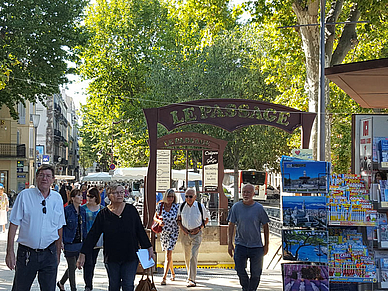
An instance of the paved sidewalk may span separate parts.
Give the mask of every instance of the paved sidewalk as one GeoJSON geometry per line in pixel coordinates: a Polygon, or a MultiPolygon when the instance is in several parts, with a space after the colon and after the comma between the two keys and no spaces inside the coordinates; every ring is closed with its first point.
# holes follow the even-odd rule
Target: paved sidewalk
{"type": "MultiPolygon", "coordinates": [[[[176,269],[176,280],[172,281],[168,280],[166,286],[161,286],[160,283],[162,279],[162,270],[158,274],[154,274],[154,278],[157,290],[212,290],[216,291],[231,290],[241,290],[235,270],[221,269],[199,269],[197,279],[197,288],[186,288],[186,269],[176,269]]],[[[276,265],[275,269],[272,269],[277,260],[277,256],[271,265],[271,269],[265,270],[262,275],[259,290],[278,291],[282,290],[282,282],[280,264],[276,265]]],[[[14,272],[8,269],[5,263],[6,239],[7,234],[0,233],[0,290],[11,290],[14,272]]],[[[108,290],[108,286],[107,277],[103,261],[102,251],[100,251],[94,277],[94,291],[108,290]]],[[[264,267],[265,269],[279,246],[280,238],[271,235],[271,242],[269,254],[265,258],[264,267]]],[[[77,288],[79,291],[84,290],[82,271],[77,270],[76,273],[77,288]]],[[[65,258],[62,255],[58,273],[58,279],[62,276],[67,267],[65,258]]],[[[31,290],[36,291],[40,289],[36,279],[31,290]]],[[[68,281],[65,286],[66,290],[71,290],[68,281]]],[[[142,276],[136,276],[136,285],[142,276]]]]}

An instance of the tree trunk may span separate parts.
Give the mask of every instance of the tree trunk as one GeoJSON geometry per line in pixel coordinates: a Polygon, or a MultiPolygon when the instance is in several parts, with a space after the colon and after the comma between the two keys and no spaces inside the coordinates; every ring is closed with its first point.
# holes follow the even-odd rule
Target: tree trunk
{"type": "MultiPolygon", "coordinates": [[[[309,103],[309,111],[314,112],[318,112],[319,76],[319,58],[320,26],[300,26],[298,30],[302,40],[302,48],[305,54],[306,66],[306,90],[308,91],[309,103]]],[[[345,25],[334,52],[333,50],[336,36],[335,31],[336,25],[327,25],[325,31],[326,35],[325,44],[325,67],[341,64],[349,51],[358,43],[355,23],[345,25]]],[[[319,0],[308,0],[306,5],[303,1],[295,0],[292,6],[297,18],[299,25],[312,24],[318,24],[319,0]]],[[[325,127],[325,157],[326,161],[331,161],[331,127],[332,117],[329,111],[330,99],[330,93],[329,82],[326,78],[325,83],[325,102],[326,106],[325,127]]],[[[334,23],[338,21],[338,18],[342,11],[344,0],[331,1],[331,7],[325,19],[326,23],[334,23]]],[[[317,158],[317,139],[318,135],[317,118],[314,123],[311,135],[310,148],[313,148],[314,158],[317,158]]],[[[354,22],[359,20],[360,16],[360,12],[358,11],[357,4],[354,4],[346,21],[354,22]]]]}
{"type": "MultiPolygon", "coordinates": [[[[319,45],[320,33],[319,26],[299,26],[298,31],[302,40],[302,48],[305,54],[306,70],[306,82],[305,87],[308,93],[309,107],[309,112],[318,112],[319,77],[319,45]]],[[[293,2],[292,7],[297,17],[298,23],[300,25],[314,24],[318,23],[319,0],[310,0],[306,6],[298,1],[293,2]]],[[[316,119],[313,125],[310,142],[310,146],[313,150],[314,158],[317,158],[317,138],[318,134],[317,119],[316,119]]]]}

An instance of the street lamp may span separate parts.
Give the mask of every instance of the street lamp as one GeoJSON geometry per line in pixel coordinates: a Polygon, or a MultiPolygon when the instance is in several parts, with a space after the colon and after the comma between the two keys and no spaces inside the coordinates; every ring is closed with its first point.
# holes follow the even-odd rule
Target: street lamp
{"type": "Polygon", "coordinates": [[[39,125],[40,121],[40,115],[38,114],[31,114],[31,116],[34,128],[34,135],[35,133],[34,140],[34,148],[33,152],[34,162],[34,174],[33,179],[35,185],[36,179],[36,172],[37,168],[36,161],[36,154],[37,136],[37,129],[39,125]]]}

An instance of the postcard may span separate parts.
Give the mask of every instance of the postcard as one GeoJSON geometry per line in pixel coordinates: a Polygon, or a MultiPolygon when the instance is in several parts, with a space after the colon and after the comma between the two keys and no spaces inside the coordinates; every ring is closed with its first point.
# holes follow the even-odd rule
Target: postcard
{"type": "Polygon", "coordinates": [[[282,264],[283,282],[283,290],[312,290],[329,291],[329,284],[328,269],[327,265],[319,265],[297,264],[282,264]]]}
{"type": "Polygon", "coordinates": [[[283,221],[283,225],[291,227],[322,228],[326,228],[327,220],[327,214],[326,197],[322,196],[282,196],[283,221]]]}
{"type": "Polygon", "coordinates": [[[283,238],[283,259],[286,260],[296,261],[315,262],[328,263],[328,232],[323,230],[283,230],[282,234],[283,238]]]}
{"type": "Polygon", "coordinates": [[[283,191],[291,193],[328,193],[329,185],[330,167],[330,163],[317,161],[299,160],[295,159],[290,161],[284,159],[282,162],[283,191]]]}

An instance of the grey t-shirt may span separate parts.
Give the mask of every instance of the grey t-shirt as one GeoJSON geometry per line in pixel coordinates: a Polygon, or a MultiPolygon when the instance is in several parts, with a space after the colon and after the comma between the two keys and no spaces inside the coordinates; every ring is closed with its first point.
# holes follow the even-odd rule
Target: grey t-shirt
{"type": "Polygon", "coordinates": [[[254,204],[247,206],[241,201],[235,204],[234,204],[229,213],[228,220],[236,225],[236,231],[235,244],[241,245],[247,247],[253,248],[254,247],[263,247],[261,236],[261,225],[265,225],[269,222],[269,218],[262,205],[256,202],[254,204]]]}

